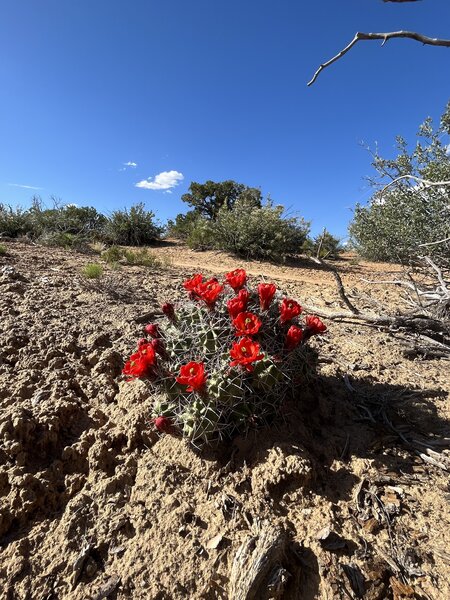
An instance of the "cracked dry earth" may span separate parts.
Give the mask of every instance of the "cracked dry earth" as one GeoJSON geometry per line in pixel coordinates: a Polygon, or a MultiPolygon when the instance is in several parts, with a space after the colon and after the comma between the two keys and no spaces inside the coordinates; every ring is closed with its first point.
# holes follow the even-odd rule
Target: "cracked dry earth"
{"type": "MultiPolygon", "coordinates": [[[[0,258],[0,600],[115,599],[325,599],[364,598],[368,600],[411,598],[445,600],[450,598],[450,491],[447,471],[421,457],[416,445],[401,440],[414,440],[438,451],[441,466],[448,464],[449,410],[448,362],[405,359],[398,339],[376,329],[330,321],[328,334],[313,341],[322,358],[317,379],[285,407],[283,419],[270,430],[255,431],[224,446],[200,453],[176,437],[156,435],[149,421],[150,398],[142,382],[123,383],[120,370],[143,329],[138,317],[181,294],[181,279],[207,265],[208,273],[216,275],[241,265],[255,276],[263,274],[302,302],[331,309],[339,306],[331,274],[301,263],[283,267],[236,260],[217,253],[194,253],[176,244],[160,247],[154,251],[171,259],[171,266],[158,269],[123,266],[119,271],[106,268],[102,279],[93,283],[83,278],[81,268],[96,257],[6,240],[7,254],[0,258]],[[283,549],[271,567],[278,578],[248,592],[236,579],[235,553],[253,535],[253,548],[267,524],[284,534],[283,549]],[[377,417],[382,406],[394,428],[388,431],[377,417]]],[[[338,262],[346,287],[362,308],[370,296],[395,307],[399,302],[397,288],[386,286],[371,288],[360,279],[389,278],[392,265],[353,264],[346,260],[338,262]]],[[[245,579],[256,565],[242,565],[240,576],[245,579]]]]}

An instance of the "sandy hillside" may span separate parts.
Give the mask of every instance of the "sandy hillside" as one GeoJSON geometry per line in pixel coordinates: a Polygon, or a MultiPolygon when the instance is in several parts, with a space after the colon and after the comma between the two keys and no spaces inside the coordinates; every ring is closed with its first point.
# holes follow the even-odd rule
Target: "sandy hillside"
{"type": "MultiPolygon", "coordinates": [[[[304,262],[280,267],[257,262],[245,263],[219,253],[196,253],[172,244],[154,250],[172,263],[161,269],[123,266],[119,271],[107,267],[100,281],[86,281],[80,269],[98,257],[7,240],[7,255],[0,259],[0,600],[113,599],[123,600],[278,598],[303,600],[363,598],[373,600],[409,598],[443,600],[450,598],[450,491],[448,473],[428,460],[449,461],[450,418],[448,361],[405,359],[400,340],[374,328],[328,321],[329,333],[312,341],[322,358],[317,379],[286,407],[282,420],[271,430],[256,431],[218,449],[199,453],[174,436],[157,436],[148,418],[151,401],[142,382],[122,382],[121,368],[142,332],[142,316],[164,302],[185,295],[179,283],[195,271],[218,275],[242,265],[257,280],[264,277],[304,303],[330,310],[340,308],[331,274],[304,262]],[[236,551],[252,537],[249,554],[269,536],[278,537],[280,553],[269,552],[268,581],[251,596],[239,595],[239,584],[232,583],[236,551]],[[426,447],[440,454],[424,454],[426,447]]],[[[393,265],[355,264],[349,257],[339,263],[345,285],[360,307],[372,309],[374,300],[395,308],[400,302],[395,286],[372,287],[361,279],[392,278],[393,265]]],[[[259,568],[248,561],[241,568],[240,576],[259,568]]]]}

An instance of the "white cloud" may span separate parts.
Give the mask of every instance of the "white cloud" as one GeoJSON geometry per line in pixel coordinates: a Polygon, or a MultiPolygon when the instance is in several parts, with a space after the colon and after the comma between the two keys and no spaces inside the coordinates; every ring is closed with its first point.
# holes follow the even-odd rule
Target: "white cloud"
{"type": "Polygon", "coordinates": [[[157,174],[154,178],[150,177],[135,184],[136,187],[145,189],[156,190],[164,190],[168,191],[177,186],[184,178],[183,174],[174,170],[169,171],[165,171],[157,174]]]}
{"type": "Polygon", "coordinates": [[[450,156],[450,145],[449,143],[446,147],[446,154],[450,156]]]}
{"type": "Polygon", "coordinates": [[[129,168],[133,169],[137,167],[138,166],[136,162],[130,161],[127,162],[122,164],[124,165],[119,169],[118,168],[119,172],[121,172],[125,171],[129,168]]]}
{"type": "Polygon", "coordinates": [[[13,183],[9,183],[8,185],[13,187],[17,187],[25,189],[37,190],[41,190],[44,188],[34,186],[19,184],[13,183]]]}

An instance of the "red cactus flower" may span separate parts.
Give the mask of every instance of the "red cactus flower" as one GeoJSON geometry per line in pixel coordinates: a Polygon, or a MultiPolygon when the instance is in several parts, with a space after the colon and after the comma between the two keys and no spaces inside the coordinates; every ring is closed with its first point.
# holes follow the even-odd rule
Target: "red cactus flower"
{"type": "Polygon", "coordinates": [[[194,274],[191,278],[183,282],[183,286],[186,290],[190,292],[194,292],[199,284],[201,284],[203,280],[203,278],[202,274],[194,274]]]}
{"type": "Polygon", "coordinates": [[[226,283],[228,283],[233,289],[236,292],[241,289],[244,285],[246,281],[247,277],[246,271],[243,269],[236,269],[226,274],[225,279],[226,277],[226,283]]]}
{"type": "Polygon", "coordinates": [[[304,320],[307,331],[309,335],[313,335],[323,333],[328,329],[323,322],[317,316],[307,315],[304,320]]]}
{"type": "Polygon", "coordinates": [[[238,316],[238,314],[244,311],[246,307],[242,301],[241,301],[237,296],[227,301],[227,306],[230,316],[233,319],[238,316]]]}
{"type": "Polygon", "coordinates": [[[148,340],[145,338],[140,338],[137,343],[137,347],[138,349],[142,346],[146,344],[148,344],[148,340]]]}
{"type": "Polygon", "coordinates": [[[167,302],[162,305],[162,311],[167,317],[170,321],[174,322],[176,321],[174,305],[171,303],[167,302]]]}
{"type": "Polygon", "coordinates": [[[260,353],[260,346],[258,343],[247,337],[243,337],[236,343],[234,343],[230,351],[230,355],[233,360],[229,365],[232,366],[240,365],[248,371],[251,372],[253,369],[253,363],[263,358],[264,354],[260,353]]]}
{"type": "Polygon", "coordinates": [[[136,353],[132,354],[130,358],[126,363],[122,371],[122,373],[130,378],[135,377],[143,377],[150,376],[154,365],[156,364],[156,358],[154,349],[150,343],[146,343],[141,345],[136,353]]]}
{"type": "Polygon", "coordinates": [[[187,392],[195,391],[199,391],[204,388],[206,381],[205,367],[203,362],[199,363],[191,361],[180,368],[180,373],[176,380],[180,384],[189,386],[187,388],[187,392]]]}
{"type": "Polygon", "coordinates": [[[216,300],[223,290],[223,286],[217,281],[218,280],[214,278],[198,285],[194,291],[210,308],[214,307],[216,300]]]}
{"type": "Polygon", "coordinates": [[[276,291],[276,286],[272,283],[268,284],[264,283],[260,283],[257,287],[260,301],[260,308],[264,311],[268,310],[276,291]]]}
{"type": "Polygon", "coordinates": [[[163,416],[159,416],[153,419],[153,421],[156,429],[160,432],[165,433],[171,433],[173,430],[172,425],[172,421],[168,418],[163,416]]]}
{"type": "Polygon", "coordinates": [[[254,335],[258,332],[262,324],[261,320],[254,314],[250,312],[241,312],[233,321],[233,325],[236,327],[236,336],[254,335]]]}
{"type": "Polygon", "coordinates": [[[302,311],[302,307],[294,300],[288,298],[284,298],[280,305],[280,320],[282,324],[283,324],[289,321],[293,318],[299,315],[302,311]]]}
{"type": "Polygon", "coordinates": [[[286,350],[290,351],[299,345],[302,340],[303,336],[303,330],[299,327],[293,324],[288,330],[286,335],[285,346],[286,350]]]}
{"type": "Polygon", "coordinates": [[[247,305],[249,298],[249,292],[245,289],[241,289],[238,294],[238,295],[231,299],[227,303],[227,307],[230,315],[233,320],[238,314],[245,311],[247,307],[247,305]]]}
{"type": "Polygon", "coordinates": [[[250,296],[250,295],[247,289],[242,289],[238,291],[237,297],[245,303],[246,306],[249,300],[250,296]]]}
{"type": "Polygon", "coordinates": [[[144,331],[153,338],[157,338],[160,337],[160,333],[159,328],[157,324],[149,324],[145,326],[144,331]]]}

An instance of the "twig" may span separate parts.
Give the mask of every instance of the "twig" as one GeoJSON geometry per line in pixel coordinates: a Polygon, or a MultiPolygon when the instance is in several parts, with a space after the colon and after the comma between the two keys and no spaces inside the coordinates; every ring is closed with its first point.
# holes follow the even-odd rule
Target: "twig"
{"type": "Polygon", "coordinates": [[[448,242],[450,241],[450,237],[448,237],[446,238],[432,242],[418,244],[419,247],[423,247],[428,246],[435,245],[443,243],[448,242]]]}
{"type": "Polygon", "coordinates": [[[424,259],[435,271],[437,275],[439,282],[442,286],[442,290],[448,294],[450,299],[450,295],[447,288],[447,283],[443,278],[442,272],[440,268],[435,264],[429,256],[425,256],[424,259]]]}
{"type": "Polygon", "coordinates": [[[332,272],[337,284],[338,292],[341,299],[344,303],[349,309],[353,315],[358,315],[359,311],[352,303],[349,299],[345,291],[341,276],[335,267],[326,262],[322,259],[318,257],[313,258],[314,262],[315,262],[323,266],[332,272]]]}
{"type": "Polygon", "coordinates": [[[390,182],[381,190],[380,195],[388,188],[397,182],[404,179],[411,179],[417,182],[422,184],[425,188],[429,187],[438,186],[446,186],[450,185],[450,180],[445,181],[441,181],[435,182],[423,179],[412,175],[406,174],[398,177],[394,179],[390,182]]]}
{"type": "Polygon", "coordinates": [[[389,39],[396,38],[409,38],[427,45],[450,47],[450,40],[437,38],[432,38],[415,32],[407,31],[395,31],[397,32],[377,33],[369,33],[357,32],[351,42],[342,50],[336,55],[326,62],[320,65],[307,85],[310,86],[315,82],[322,70],[329,66],[344,56],[358,41],[365,40],[382,40],[384,45],[389,39]]]}

